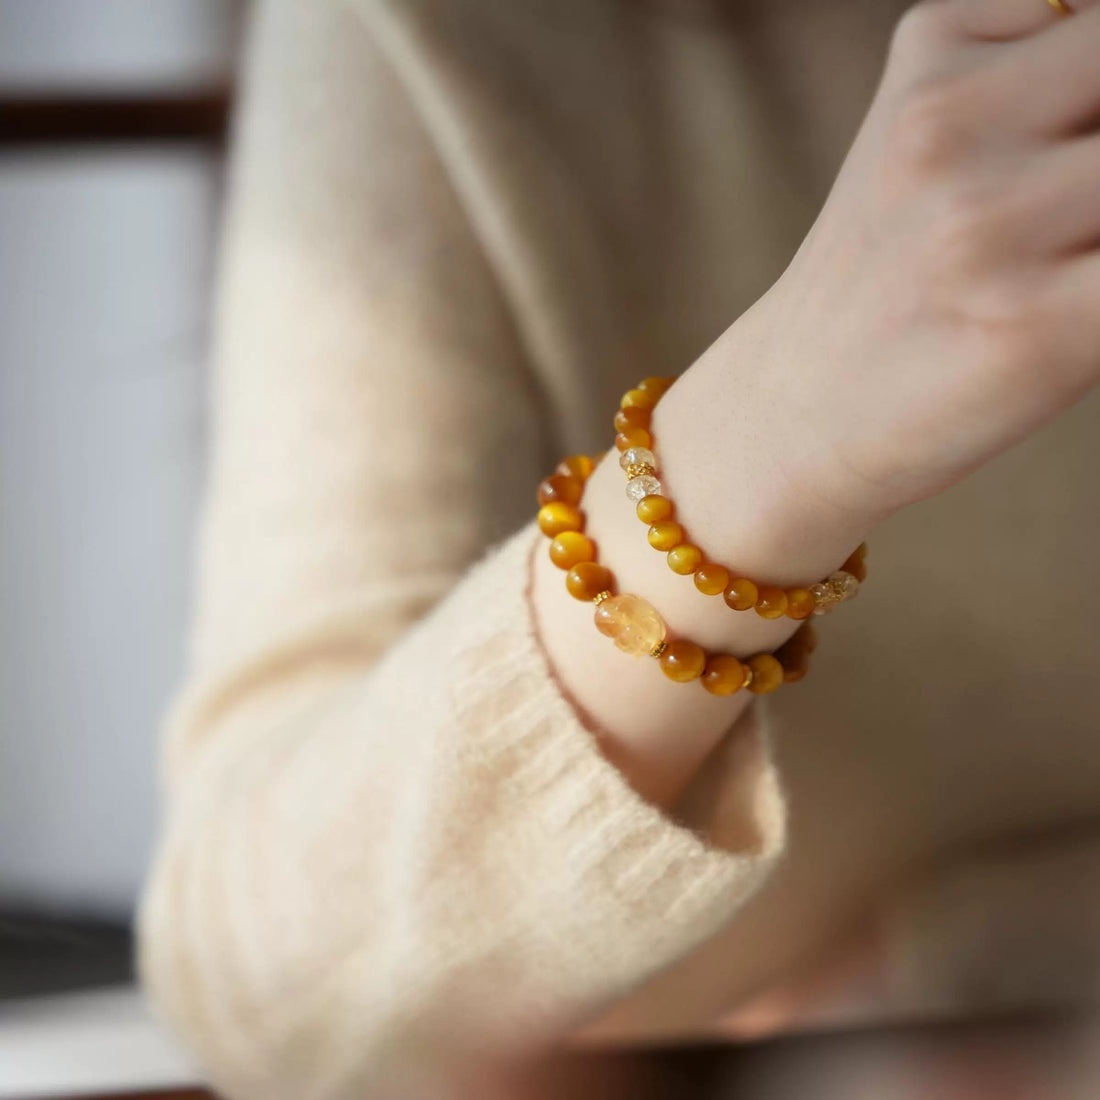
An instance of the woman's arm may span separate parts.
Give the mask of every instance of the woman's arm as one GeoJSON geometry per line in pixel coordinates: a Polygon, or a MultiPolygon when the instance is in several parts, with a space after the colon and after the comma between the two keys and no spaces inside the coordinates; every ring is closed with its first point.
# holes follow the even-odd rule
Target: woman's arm
{"type": "MultiPolygon", "coordinates": [[[[785,275],[673,387],[655,412],[662,480],[692,538],[716,559],[773,584],[808,584],[829,573],[887,515],[945,489],[1063,411],[1096,384],[1100,363],[1100,9],[1094,0],[1076,2],[1077,17],[1060,21],[1042,0],[933,0],[913,7],[897,31],[881,87],[826,206],[785,275]]],[[[650,661],[609,672],[617,655],[591,627],[591,610],[562,597],[560,574],[540,559],[534,598],[549,652],[570,693],[601,727],[605,743],[638,789],[667,805],[746,703],[744,693],[717,700],[666,681],[650,661]],[[666,734],[680,719],[675,743],[666,734]]],[[[584,507],[603,559],[613,563],[621,588],[650,598],[675,629],[705,644],[747,654],[782,640],[795,624],[730,614],[721,601],[698,596],[646,544],[614,462],[607,462],[590,479],[584,507]]]]}
{"type": "Polygon", "coordinates": [[[758,882],[779,847],[783,821],[773,775],[752,722],[738,727],[740,787],[722,847],[677,824],[640,798],[606,760],[562,694],[537,641],[527,594],[536,531],[529,525],[472,572],[484,545],[533,511],[533,488],[551,461],[550,433],[495,279],[420,119],[355,10],[311,1],[268,3],[258,13],[236,149],[216,337],[214,458],[202,544],[199,610],[191,669],[168,730],[168,813],[141,915],[141,969],[157,1004],[228,1096],[448,1095],[469,1059],[489,1060],[564,1031],[719,928],[758,882]]]}

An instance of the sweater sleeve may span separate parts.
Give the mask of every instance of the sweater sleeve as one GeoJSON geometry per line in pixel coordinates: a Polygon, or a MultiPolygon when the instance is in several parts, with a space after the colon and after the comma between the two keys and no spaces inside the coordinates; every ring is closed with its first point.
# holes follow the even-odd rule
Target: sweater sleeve
{"type": "Polygon", "coordinates": [[[421,126],[354,16],[311,0],[262,7],[255,29],[232,183],[216,339],[214,457],[202,540],[199,602],[190,671],[167,725],[167,817],[139,916],[141,972],[156,1004],[229,1098],[441,1095],[464,1060],[560,1035],[718,930],[756,886],[782,842],[782,802],[751,710],[743,722],[744,753],[725,832],[688,828],[643,802],[604,758],[557,685],[539,647],[527,592],[535,528],[525,527],[471,569],[502,517],[521,513],[543,462],[544,431],[508,312],[421,126]]]}

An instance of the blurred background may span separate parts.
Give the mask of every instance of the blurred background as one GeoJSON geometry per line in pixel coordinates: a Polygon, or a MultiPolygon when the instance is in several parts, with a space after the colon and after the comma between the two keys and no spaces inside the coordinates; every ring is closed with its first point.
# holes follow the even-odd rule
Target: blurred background
{"type": "Polygon", "coordinates": [[[226,124],[243,10],[232,0],[0,0],[0,1092],[19,1096],[41,1078],[88,1074],[119,1058],[102,1036],[90,1038],[84,1025],[110,1007],[138,1077],[175,1072],[175,1054],[135,1036],[145,1024],[139,1006],[124,995],[131,975],[128,923],[153,836],[156,803],[155,734],[165,700],[181,667],[193,530],[202,478],[208,307],[222,180],[226,124]],[[50,1000],[49,1029],[36,1029],[46,994],[112,988],[109,1000],[50,1000]],[[81,1067],[81,1042],[95,1063],[81,1067]]]}

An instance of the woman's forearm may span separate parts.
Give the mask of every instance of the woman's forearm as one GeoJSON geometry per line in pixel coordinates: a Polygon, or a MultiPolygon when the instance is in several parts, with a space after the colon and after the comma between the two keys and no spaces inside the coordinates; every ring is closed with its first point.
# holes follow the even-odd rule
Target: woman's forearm
{"type": "MultiPolygon", "coordinates": [[[[768,327],[782,323],[765,301],[730,328],[663,398],[653,418],[662,484],[691,540],[703,548],[709,558],[756,580],[788,586],[813,583],[837,568],[866,535],[874,519],[868,512],[847,512],[809,494],[798,481],[798,440],[790,440],[781,395],[770,394],[763,383],[770,349],[768,327]]],[[[535,560],[532,593],[540,634],[562,685],[596,730],[603,749],[640,793],[662,805],[671,805],[732,722],[755,697],[746,691],[716,698],[697,685],[668,681],[654,659],[630,659],[593,628],[593,607],[568,596],[560,573],[541,546],[535,560]]],[[[613,570],[620,591],[639,594],[655,606],[674,634],[722,652],[745,655],[778,647],[799,625],[788,618],[767,621],[751,611],[733,612],[720,597],[702,595],[688,577],[673,574],[661,553],[653,550],[624,490],[625,479],[613,448],[586,484],[584,503],[588,532],[598,544],[600,560],[613,570]]]]}

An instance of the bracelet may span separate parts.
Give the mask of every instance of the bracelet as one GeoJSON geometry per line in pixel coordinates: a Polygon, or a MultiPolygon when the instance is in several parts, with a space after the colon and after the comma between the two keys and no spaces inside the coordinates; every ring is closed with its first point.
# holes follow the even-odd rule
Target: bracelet
{"type": "Polygon", "coordinates": [[[598,563],[595,542],[583,533],[586,519],[580,505],[584,484],[595,466],[595,459],[578,454],[565,459],[538,488],[538,525],[550,540],[550,560],[566,573],[566,588],[575,599],[596,603],[595,624],[600,633],[611,638],[619,649],[635,657],[649,655],[659,660],[663,673],[674,682],[689,682],[698,678],[706,690],[715,696],[728,696],[744,688],[758,695],[773,692],[782,684],[800,681],[808,670],[809,655],[816,649],[816,633],[808,621],[774,653],[758,653],[744,660],[727,654],[708,654],[700,645],[685,639],[668,640],[666,624],[653,606],[635,594],[615,594],[615,579],[609,568],[598,563]]]}
{"type": "Polygon", "coordinates": [[[721,565],[707,560],[699,547],[686,540],[684,528],[673,519],[674,503],[662,493],[650,421],[652,412],[674,379],[648,377],[624,395],[614,419],[616,448],[621,452],[620,465],[627,475],[627,496],[635,505],[638,518],[649,526],[648,539],[650,545],[666,554],[669,567],[677,574],[693,576],[696,589],[707,595],[722,595],[728,607],[737,611],[754,609],[760,617],[771,620],[785,616],[798,621],[828,612],[857,595],[862,581],[866,578],[866,544],[861,544],[840,568],[824,580],[809,587],[785,588],[761,585],[721,565]]]}

